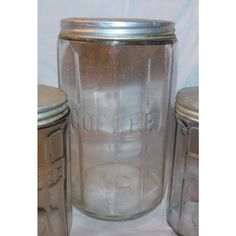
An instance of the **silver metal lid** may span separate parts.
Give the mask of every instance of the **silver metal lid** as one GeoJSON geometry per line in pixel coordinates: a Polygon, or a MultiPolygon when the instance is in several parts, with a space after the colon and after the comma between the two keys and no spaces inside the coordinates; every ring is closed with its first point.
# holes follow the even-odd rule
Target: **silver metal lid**
{"type": "Polygon", "coordinates": [[[177,94],[176,101],[176,107],[175,105],[176,112],[185,117],[193,121],[199,122],[198,121],[199,117],[198,110],[199,112],[198,95],[198,87],[187,87],[189,88],[184,88],[180,90],[177,94]]]}
{"type": "Polygon", "coordinates": [[[64,116],[69,112],[67,97],[63,90],[56,88],[48,86],[43,85],[39,85],[38,88],[38,126],[41,126],[49,124],[58,120],[64,116]]]}
{"type": "Polygon", "coordinates": [[[59,38],[75,40],[103,39],[106,40],[139,40],[137,41],[146,40],[154,40],[158,41],[169,40],[176,40],[175,31],[175,26],[174,22],[168,21],[157,20],[137,19],[130,19],[108,18],[68,18],[61,20],[61,31],[59,35],[59,38]]]}

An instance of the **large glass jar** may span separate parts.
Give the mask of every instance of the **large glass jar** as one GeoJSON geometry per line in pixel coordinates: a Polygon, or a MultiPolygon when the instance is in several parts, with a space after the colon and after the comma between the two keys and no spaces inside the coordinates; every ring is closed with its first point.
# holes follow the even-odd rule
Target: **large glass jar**
{"type": "Polygon", "coordinates": [[[175,46],[176,41],[174,23],[167,21],[162,21],[127,19],[92,19],[70,18],[61,21],[61,31],[59,35],[58,48],[59,85],[68,93],[69,105],[71,109],[72,159],[72,192],[73,204],[82,211],[92,216],[109,220],[122,220],[137,217],[149,211],[159,204],[163,195],[163,181],[166,128],[172,81],[175,46]]]}
{"type": "Polygon", "coordinates": [[[169,202],[167,219],[172,228],[181,236],[198,236],[198,160],[198,136],[199,132],[198,127],[198,87],[191,87],[189,88],[185,88],[179,91],[177,95],[175,108],[176,112],[176,125],[173,160],[169,193],[169,202]]]}
{"type": "Polygon", "coordinates": [[[69,110],[66,96],[64,92],[60,89],[42,85],[38,86],[38,236],[68,236],[71,227],[72,219],[72,215],[70,173],[70,145],[69,122],[69,110]]]}

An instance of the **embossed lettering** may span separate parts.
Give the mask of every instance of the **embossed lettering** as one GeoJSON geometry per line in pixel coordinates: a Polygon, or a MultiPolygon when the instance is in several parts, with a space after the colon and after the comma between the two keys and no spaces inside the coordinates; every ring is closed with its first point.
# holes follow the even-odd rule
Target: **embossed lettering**
{"type": "Polygon", "coordinates": [[[84,115],[83,113],[82,122],[82,127],[84,132],[91,132],[92,130],[92,118],[90,114],[89,113],[85,113],[84,115]]]}
{"type": "Polygon", "coordinates": [[[151,113],[147,113],[146,116],[146,131],[152,131],[155,127],[155,112],[149,112],[151,113]]]}
{"type": "Polygon", "coordinates": [[[98,135],[99,131],[101,131],[101,127],[104,125],[103,121],[105,117],[104,115],[99,115],[101,116],[97,116],[96,123],[96,132],[98,135]]]}
{"type": "Polygon", "coordinates": [[[141,125],[141,118],[140,114],[135,114],[135,116],[133,115],[131,115],[129,120],[130,122],[130,129],[129,131],[130,135],[135,134],[139,129],[141,125]]]}

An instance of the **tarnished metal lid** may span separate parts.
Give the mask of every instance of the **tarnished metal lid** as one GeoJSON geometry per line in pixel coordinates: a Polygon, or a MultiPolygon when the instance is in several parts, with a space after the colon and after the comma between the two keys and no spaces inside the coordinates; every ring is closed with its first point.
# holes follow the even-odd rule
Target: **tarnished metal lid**
{"type": "Polygon", "coordinates": [[[56,88],[48,86],[43,85],[39,85],[38,88],[38,126],[41,126],[49,124],[58,120],[64,116],[69,112],[67,97],[63,90],[56,88]]]}
{"type": "Polygon", "coordinates": [[[155,20],[137,19],[129,19],[107,18],[68,18],[61,20],[61,31],[59,35],[59,38],[69,39],[73,40],[94,39],[117,40],[155,40],[159,41],[168,40],[176,40],[175,31],[175,24],[170,21],[155,20]]]}
{"type": "Polygon", "coordinates": [[[176,112],[185,117],[186,117],[191,120],[194,121],[198,122],[199,113],[198,96],[198,87],[187,87],[189,88],[184,88],[180,90],[177,94],[176,101],[176,107],[175,105],[176,112]]]}

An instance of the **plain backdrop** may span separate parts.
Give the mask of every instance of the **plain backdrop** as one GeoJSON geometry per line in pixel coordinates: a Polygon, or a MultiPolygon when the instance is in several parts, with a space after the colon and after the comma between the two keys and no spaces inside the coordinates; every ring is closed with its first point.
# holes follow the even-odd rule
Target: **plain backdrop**
{"type": "MultiPolygon", "coordinates": [[[[140,18],[153,19],[170,20],[176,22],[176,32],[178,40],[178,66],[177,89],[185,87],[198,85],[198,0],[104,0],[38,0],[38,75],[39,83],[58,87],[57,70],[57,37],[60,30],[60,19],[68,17],[98,17],[121,18],[140,18]]],[[[158,215],[160,209],[137,221],[133,221],[127,225],[125,223],[113,224],[92,219],[74,210],[74,223],[71,231],[71,235],[99,235],[103,236],[108,235],[145,235],[143,234],[153,235],[168,236],[173,235],[167,225],[162,224],[162,228],[157,225],[157,218],[161,222],[158,215]]],[[[162,206],[161,210],[164,210],[164,206],[162,206]]]]}
{"type": "Polygon", "coordinates": [[[198,86],[198,0],[111,0],[38,0],[38,75],[39,83],[58,87],[57,70],[57,59],[56,46],[57,38],[60,28],[60,19],[68,17],[110,17],[141,18],[154,19],[171,20],[176,23],[176,29],[178,40],[178,71],[177,88],[179,89],[183,87],[198,86]]]}
{"type": "MultiPolygon", "coordinates": [[[[0,47],[0,66],[1,91],[0,95],[2,115],[0,116],[1,128],[0,142],[1,146],[1,163],[0,180],[2,193],[0,197],[1,207],[0,218],[1,222],[0,235],[21,235],[28,236],[37,235],[37,121],[37,46],[41,45],[41,40],[37,41],[37,10],[41,11],[41,5],[51,5],[50,13],[55,14],[58,1],[53,1],[54,7],[49,1],[41,0],[37,9],[37,0],[30,1],[2,1],[0,11],[1,42],[0,47]]],[[[201,0],[200,5],[200,61],[200,170],[200,235],[228,236],[236,235],[235,218],[236,207],[235,202],[236,197],[235,184],[236,175],[235,140],[236,126],[228,122],[236,119],[235,104],[236,99],[235,84],[236,71],[235,66],[235,59],[236,45],[232,39],[236,38],[235,24],[236,20],[235,7],[235,1],[230,0],[220,1],[211,0],[207,1],[201,0]]],[[[56,79],[43,74],[47,77],[40,79],[47,84],[47,78],[57,84],[56,79]]],[[[194,0],[188,0],[189,4],[197,4],[194,0]]],[[[173,1],[179,6],[184,1],[173,1]]],[[[170,1],[164,0],[161,3],[166,5],[170,1]]],[[[93,5],[87,9],[96,11],[93,5]]],[[[39,27],[39,36],[43,31],[39,27]]],[[[40,65],[41,76],[43,70],[40,65]]],[[[54,66],[56,60],[53,56],[54,66]]],[[[39,17],[44,14],[39,12],[39,17]]],[[[59,27],[57,22],[54,27],[59,27]]],[[[147,0],[145,4],[152,1],[147,0]]]]}

